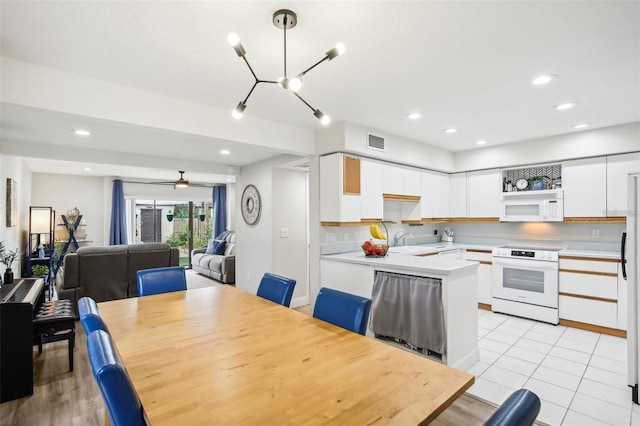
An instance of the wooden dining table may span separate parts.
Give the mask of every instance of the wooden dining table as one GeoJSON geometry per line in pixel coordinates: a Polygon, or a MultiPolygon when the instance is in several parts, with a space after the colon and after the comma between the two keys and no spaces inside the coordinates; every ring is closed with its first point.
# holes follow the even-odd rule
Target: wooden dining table
{"type": "Polygon", "coordinates": [[[141,402],[147,419],[152,425],[287,424],[328,424],[351,425],[385,424],[408,425],[429,423],[475,382],[473,376],[419,355],[349,331],[230,286],[215,286],[204,288],[100,303],[99,308],[141,402]]]}

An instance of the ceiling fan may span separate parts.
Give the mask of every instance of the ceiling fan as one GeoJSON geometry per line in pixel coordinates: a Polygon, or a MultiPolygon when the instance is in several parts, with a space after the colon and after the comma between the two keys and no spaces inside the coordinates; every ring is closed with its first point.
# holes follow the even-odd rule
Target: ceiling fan
{"type": "Polygon", "coordinates": [[[175,181],[159,182],[148,182],[152,184],[167,185],[172,185],[176,188],[186,188],[190,186],[195,187],[212,187],[213,185],[208,184],[194,183],[190,183],[189,180],[185,179],[184,176],[185,171],[179,170],[178,172],[180,175],[179,179],[175,181]]]}

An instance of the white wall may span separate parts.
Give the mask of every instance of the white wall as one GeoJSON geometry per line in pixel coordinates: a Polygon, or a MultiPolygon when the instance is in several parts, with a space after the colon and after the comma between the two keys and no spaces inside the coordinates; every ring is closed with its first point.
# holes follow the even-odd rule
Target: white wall
{"type": "Polygon", "coordinates": [[[340,122],[316,132],[316,139],[317,153],[321,155],[333,152],[346,152],[376,159],[441,171],[450,172],[454,171],[454,157],[452,152],[424,143],[411,140],[375,129],[352,123],[340,122]],[[385,151],[381,151],[367,148],[368,133],[385,138],[385,151]]]}
{"type": "MultiPolygon", "coordinates": [[[[11,251],[17,249],[20,251],[20,263],[16,262],[12,267],[14,273],[14,277],[18,278],[22,276],[24,254],[27,241],[29,204],[31,204],[31,173],[24,161],[20,158],[0,154],[0,195],[0,215],[3,217],[0,220],[0,240],[4,242],[6,249],[11,251]],[[7,227],[6,218],[6,182],[7,178],[13,179],[16,182],[17,190],[18,221],[16,226],[7,227]]],[[[0,264],[0,274],[4,274],[5,268],[3,264],[0,264]]],[[[0,152],[3,150],[0,145],[0,152]]]]}
{"type": "Polygon", "coordinates": [[[577,132],[515,143],[459,152],[455,153],[455,171],[464,171],[547,163],[570,159],[582,158],[640,151],[640,122],[623,125],[577,132]]]}
{"type": "MultiPolygon", "coordinates": [[[[108,245],[108,240],[105,241],[104,228],[104,223],[110,221],[110,212],[106,211],[104,203],[105,198],[103,181],[102,177],[67,175],[56,174],[34,173],[31,186],[32,194],[32,206],[52,206],[56,213],[56,224],[62,224],[61,215],[65,215],[69,209],[77,208],[83,216],[81,224],[76,233],[77,239],[85,234],[91,245],[98,246],[108,245]]],[[[69,234],[62,226],[56,226],[56,240],[67,239],[69,234]]]]}
{"type": "MultiPolygon", "coordinates": [[[[273,272],[282,276],[301,277],[300,283],[307,283],[303,276],[307,273],[302,271],[306,265],[296,265],[287,258],[291,256],[301,256],[294,251],[306,251],[301,234],[302,220],[306,220],[303,214],[306,182],[303,182],[304,174],[297,172],[289,173],[278,168],[291,160],[291,156],[283,156],[241,168],[236,180],[236,287],[255,294],[264,272],[273,272]],[[240,207],[242,193],[247,184],[254,184],[261,194],[262,206],[260,221],[255,225],[247,225],[242,218],[240,207]],[[288,242],[279,241],[280,227],[290,227],[290,237],[294,231],[297,235],[288,242]],[[282,209],[291,209],[287,213],[282,209]]],[[[307,285],[297,283],[292,304],[305,301],[305,296],[302,292],[307,285]]],[[[306,257],[300,261],[306,263],[306,257]]]]}
{"type": "Polygon", "coordinates": [[[307,172],[279,169],[274,169],[272,178],[273,196],[273,223],[271,240],[273,253],[272,272],[276,274],[286,276],[296,280],[296,286],[294,290],[291,306],[294,307],[309,304],[308,291],[308,259],[307,254],[308,250],[307,225],[307,172]],[[283,237],[281,233],[286,229],[288,237],[283,237]]]}

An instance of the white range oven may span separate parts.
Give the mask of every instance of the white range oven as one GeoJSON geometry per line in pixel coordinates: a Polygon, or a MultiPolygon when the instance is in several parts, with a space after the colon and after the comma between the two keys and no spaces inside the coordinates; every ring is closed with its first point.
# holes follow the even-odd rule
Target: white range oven
{"type": "Polygon", "coordinates": [[[559,323],[558,306],[559,301],[558,270],[558,254],[561,248],[533,248],[510,246],[505,246],[492,249],[492,311],[500,312],[555,324],[559,323]]]}

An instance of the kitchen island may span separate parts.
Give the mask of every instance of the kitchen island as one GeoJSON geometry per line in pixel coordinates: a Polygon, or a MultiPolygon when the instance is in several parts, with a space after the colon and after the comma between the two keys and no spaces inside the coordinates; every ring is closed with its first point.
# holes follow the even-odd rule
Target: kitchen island
{"type": "MultiPolygon", "coordinates": [[[[363,252],[352,252],[321,256],[321,285],[371,298],[373,290],[374,280],[376,271],[401,274],[413,277],[423,277],[442,280],[442,307],[444,316],[445,342],[446,351],[442,355],[442,363],[457,368],[466,369],[478,361],[477,333],[477,278],[478,262],[431,256],[409,256],[392,253],[385,257],[375,258],[366,257],[363,252]]],[[[411,324],[415,327],[428,327],[428,324],[411,324]]]]}

